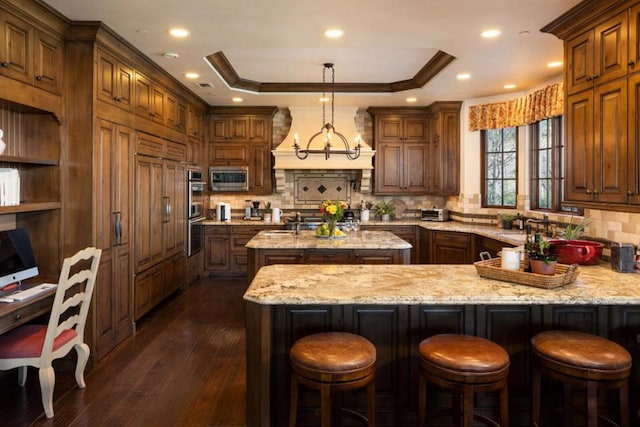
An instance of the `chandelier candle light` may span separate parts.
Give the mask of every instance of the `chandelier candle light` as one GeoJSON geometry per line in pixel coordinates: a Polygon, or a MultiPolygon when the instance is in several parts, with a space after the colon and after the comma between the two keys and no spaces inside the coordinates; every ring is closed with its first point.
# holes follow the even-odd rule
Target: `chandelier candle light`
{"type": "Polygon", "coordinates": [[[351,149],[345,137],[334,128],[335,74],[335,71],[332,63],[325,63],[323,70],[323,99],[326,98],[324,89],[326,86],[326,70],[330,69],[332,73],[331,86],[331,121],[327,123],[325,112],[327,102],[323,103],[322,112],[322,119],[323,125],[320,131],[311,136],[304,150],[300,148],[298,133],[294,134],[294,148],[296,156],[302,160],[306,159],[310,153],[325,154],[325,159],[328,160],[331,154],[344,154],[350,160],[355,160],[360,156],[361,146],[361,138],[359,134],[357,135],[355,148],[351,149]],[[338,150],[332,149],[332,137],[338,137],[344,143],[344,150],[338,150]],[[318,137],[322,139],[324,134],[324,149],[311,149],[310,147],[313,141],[318,137]]]}

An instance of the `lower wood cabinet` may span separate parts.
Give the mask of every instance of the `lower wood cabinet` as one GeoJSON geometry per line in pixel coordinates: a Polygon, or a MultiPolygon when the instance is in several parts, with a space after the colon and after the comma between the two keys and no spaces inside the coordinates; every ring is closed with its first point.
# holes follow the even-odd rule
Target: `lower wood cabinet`
{"type": "Polygon", "coordinates": [[[419,263],[419,248],[417,236],[417,231],[418,227],[411,225],[365,225],[361,227],[362,230],[383,231],[387,231],[392,233],[404,240],[412,245],[410,259],[410,264],[415,264],[419,263]]]}
{"type": "Polygon", "coordinates": [[[430,264],[468,264],[472,263],[473,259],[471,254],[474,252],[472,246],[473,234],[454,232],[433,230],[431,236],[431,251],[430,264]]]}
{"type": "Polygon", "coordinates": [[[505,247],[513,247],[514,245],[483,236],[476,236],[475,249],[472,255],[473,261],[481,261],[480,253],[484,252],[488,252],[492,258],[496,258],[498,253],[505,247]]]}
{"type": "MultiPolygon", "coordinates": [[[[513,425],[529,425],[531,386],[531,357],[530,340],[537,332],[559,328],[595,333],[618,342],[632,354],[633,366],[640,365],[640,347],[638,335],[640,328],[640,306],[475,305],[281,305],[268,307],[269,316],[261,310],[266,307],[249,303],[247,309],[248,322],[247,343],[267,339],[270,345],[262,342],[262,348],[269,348],[270,354],[266,359],[257,355],[260,351],[248,352],[247,371],[259,373],[270,380],[270,397],[271,422],[263,425],[286,426],[288,418],[290,368],[288,352],[295,341],[309,334],[327,331],[343,331],[361,335],[373,343],[377,352],[376,375],[376,399],[377,423],[381,425],[414,426],[417,407],[418,379],[418,346],[422,339],[441,333],[469,334],[490,339],[505,348],[510,357],[509,392],[510,419],[513,425]],[[270,366],[270,375],[264,375],[264,366],[270,366]]],[[[637,408],[640,403],[640,370],[633,369],[630,383],[630,408],[637,408]]],[[[345,406],[365,410],[365,393],[361,391],[345,392],[345,406]]],[[[494,400],[491,394],[476,397],[476,411],[484,415],[491,415],[494,400]]],[[[300,411],[317,407],[317,392],[302,390],[300,397],[300,411]]],[[[450,405],[450,394],[433,388],[429,403],[433,407],[438,404],[450,405]]],[[[562,402],[562,388],[545,388],[546,397],[562,402]]],[[[306,420],[300,419],[300,425],[309,425],[306,420]]],[[[254,403],[250,399],[248,404],[251,408],[254,403]]],[[[549,419],[544,425],[552,425],[549,419]]]]}
{"type": "Polygon", "coordinates": [[[137,320],[149,311],[165,298],[178,289],[185,285],[186,259],[185,254],[179,254],[136,275],[134,291],[135,293],[135,320],[137,320]]]}

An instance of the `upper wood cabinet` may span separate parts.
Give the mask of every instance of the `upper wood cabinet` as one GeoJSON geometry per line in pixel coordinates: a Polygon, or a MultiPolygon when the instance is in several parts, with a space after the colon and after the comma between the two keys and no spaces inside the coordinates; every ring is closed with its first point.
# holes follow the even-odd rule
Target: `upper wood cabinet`
{"type": "Polygon", "coordinates": [[[427,165],[428,175],[428,193],[438,195],[455,195],[459,194],[460,176],[460,114],[461,102],[437,102],[429,106],[431,117],[429,145],[427,165]]]}
{"type": "Polygon", "coordinates": [[[270,194],[272,190],[272,157],[271,153],[272,139],[272,120],[276,111],[276,107],[252,107],[246,108],[221,107],[209,109],[211,114],[208,119],[208,153],[209,165],[236,165],[249,166],[249,192],[253,194],[270,194]]]}
{"type": "Polygon", "coordinates": [[[165,99],[166,125],[179,131],[186,131],[187,127],[187,106],[185,101],[167,90],[165,99]]]}
{"type": "Polygon", "coordinates": [[[426,109],[400,109],[368,108],[369,113],[374,117],[374,145],[376,152],[374,169],[375,173],[374,192],[380,195],[409,194],[427,194],[428,172],[427,168],[428,152],[429,122],[426,109]]]}
{"type": "Polygon", "coordinates": [[[152,80],[137,72],[135,74],[135,101],[134,105],[136,114],[141,117],[146,118],[158,124],[165,124],[166,116],[166,101],[167,93],[165,89],[159,85],[155,84],[152,80]]]}
{"type": "Polygon", "coordinates": [[[426,108],[388,108],[372,107],[367,110],[374,118],[375,173],[374,192],[380,195],[413,194],[453,195],[459,193],[459,133],[459,122],[460,102],[437,102],[426,108]]]}
{"type": "Polygon", "coordinates": [[[115,57],[100,49],[96,49],[97,73],[97,98],[102,101],[115,105],[128,111],[132,111],[133,101],[134,76],[132,68],[116,59],[115,57]]]}
{"type": "Polygon", "coordinates": [[[30,24],[0,9],[0,74],[5,76],[57,94],[60,94],[63,66],[63,47],[64,43],[62,37],[44,32],[30,24]]]}
{"type": "Polygon", "coordinates": [[[601,209],[635,211],[634,205],[640,204],[640,160],[638,156],[638,130],[640,91],[639,65],[640,55],[640,4],[636,1],[622,1],[608,8],[604,3],[582,4],[566,15],[561,16],[542,29],[565,40],[565,154],[565,199],[574,205],[601,209]]]}
{"type": "Polygon", "coordinates": [[[567,94],[573,94],[581,91],[626,75],[629,64],[628,32],[629,26],[629,16],[628,11],[624,11],[589,30],[566,41],[565,46],[565,53],[567,60],[566,69],[567,94]]]}

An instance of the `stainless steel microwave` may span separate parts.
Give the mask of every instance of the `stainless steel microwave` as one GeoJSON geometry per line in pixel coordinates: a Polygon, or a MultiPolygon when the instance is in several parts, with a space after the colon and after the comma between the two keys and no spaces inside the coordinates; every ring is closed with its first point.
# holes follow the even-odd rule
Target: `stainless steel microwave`
{"type": "Polygon", "coordinates": [[[210,190],[213,192],[245,192],[249,190],[249,172],[247,166],[210,166],[209,171],[209,180],[210,190]]]}
{"type": "Polygon", "coordinates": [[[421,221],[436,221],[440,222],[449,220],[449,213],[447,209],[435,208],[429,209],[421,209],[421,221]]]}

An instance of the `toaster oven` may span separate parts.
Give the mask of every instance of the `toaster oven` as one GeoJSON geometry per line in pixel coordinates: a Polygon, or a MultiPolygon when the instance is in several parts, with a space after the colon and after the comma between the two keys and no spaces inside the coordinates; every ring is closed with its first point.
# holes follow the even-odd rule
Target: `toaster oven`
{"type": "Polygon", "coordinates": [[[421,209],[421,220],[426,221],[430,221],[441,222],[449,220],[449,214],[448,210],[440,208],[434,208],[428,209],[421,209]]]}

